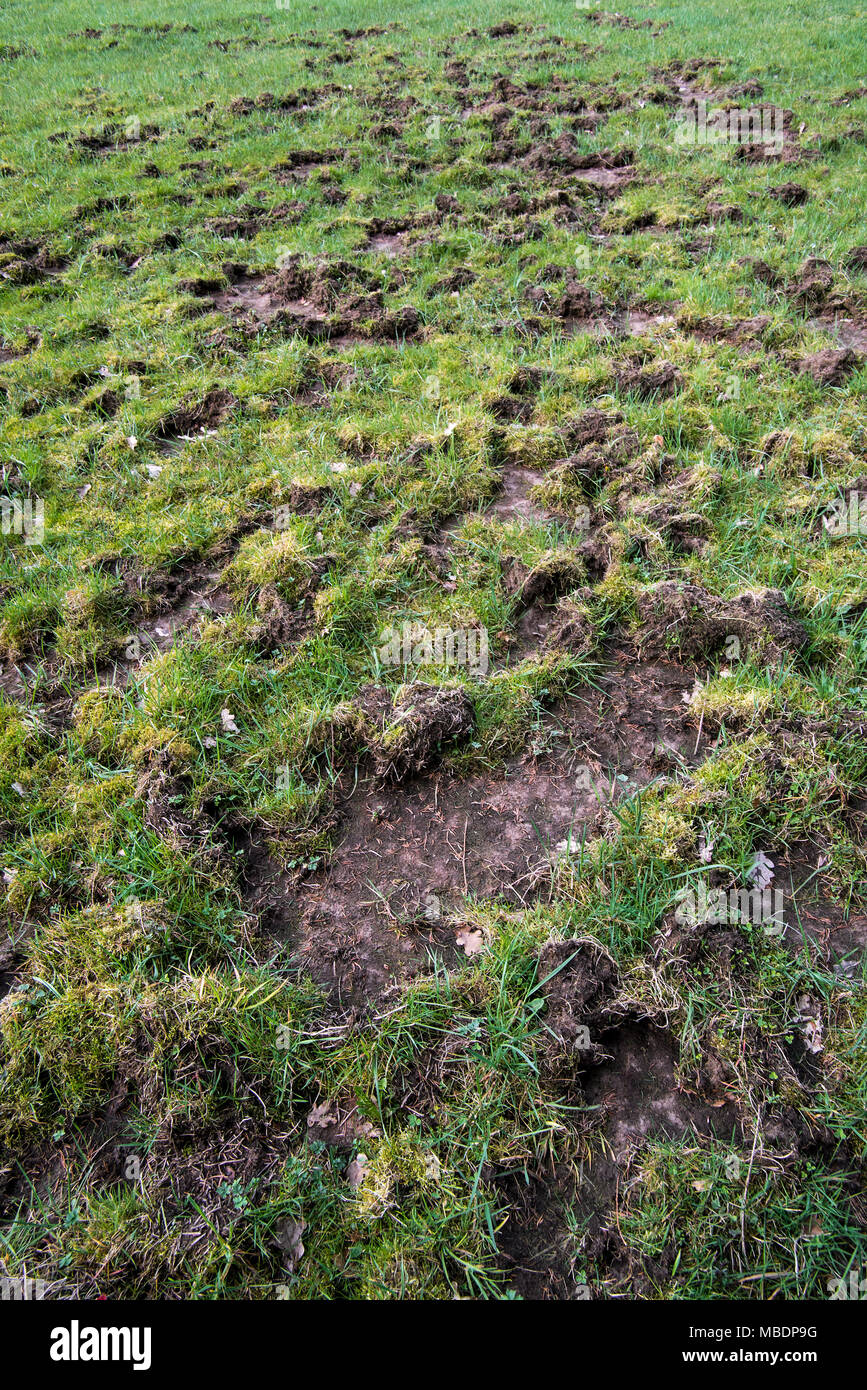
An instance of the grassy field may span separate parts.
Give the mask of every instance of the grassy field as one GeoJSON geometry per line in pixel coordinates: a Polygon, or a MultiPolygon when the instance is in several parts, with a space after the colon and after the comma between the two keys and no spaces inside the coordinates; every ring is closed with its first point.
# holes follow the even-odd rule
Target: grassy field
{"type": "Polygon", "coordinates": [[[867,1269],[864,1198],[867,726],[867,366],[867,11],[858,0],[796,4],[628,2],[626,15],[572,4],[451,5],[27,4],[14,0],[0,21],[0,379],[4,531],[0,539],[0,1068],[0,1275],[40,1279],[56,1299],[824,1299],[867,1269]],[[724,109],[727,138],[703,133],[724,109]]]}

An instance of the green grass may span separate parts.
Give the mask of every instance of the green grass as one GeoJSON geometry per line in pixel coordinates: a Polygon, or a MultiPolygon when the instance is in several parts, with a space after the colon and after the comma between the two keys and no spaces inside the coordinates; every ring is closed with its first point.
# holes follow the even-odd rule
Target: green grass
{"type": "MultiPolygon", "coordinates": [[[[856,808],[867,778],[864,742],[867,583],[864,537],[832,538],[820,522],[835,496],[865,473],[864,366],[830,389],[795,371],[797,359],[833,343],[830,327],[752,275],[743,258],[767,261],[785,287],[809,255],[828,260],[851,317],[867,302],[864,272],[845,267],[866,226],[864,12],[857,4],[628,3],[629,16],[667,27],[620,29],[568,4],[291,6],[15,3],[4,7],[0,76],[0,308],[3,496],[45,500],[45,542],[0,538],[0,835],[12,988],[0,1004],[1,1266],[46,1279],[59,1296],[336,1299],[511,1298],[523,1287],[510,1260],[521,1173],[555,1172],[557,1292],[671,1298],[823,1298],[828,1279],[867,1259],[860,1182],[865,1110],[863,957],[854,978],[744,927],[733,959],[665,952],[660,934],[678,887],[706,873],[699,846],[713,843],[714,866],[741,884],[757,850],[822,849],[828,902],[863,913],[865,857],[856,808]],[[425,667],[424,680],[463,683],[475,704],[476,731],[449,763],[470,775],[551,739],[541,712],[594,678],[605,639],[641,635],[639,604],[649,585],[673,577],[725,598],[769,586],[783,591],[808,640],[799,658],[775,667],[708,659],[690,711],[720,742],[696,772],[676,771],[617,806],[606,833],[560,856],[548,895],[522,912],[487,899],[464,905],[487,947],[454,969],[433,953],[428,972],[347,1018],[258,920],[245,884],[237,827],[254,827],[289,869],[326,861],[338,837],[329,815],[335,784],[364,762],[340,714],[373,681],[396,691],[407,673],[377,664],[381,630],[404,621],[490,631],[494,669],[485,681],[425,667]],[[679,1083],[694,1090],[709,1048],[725,1062],[745,1141],[652,1134],[629,1155],[616,1269],[589,1236],[581,1166],[604,1152],[597,1115],[582,1102],[575,1066],[554,1055],[537,973],[541,947],[575,937],[597,940],[617,964],[623,1008],[665,1026],[677,1048],[679,1083]],[[421,332],[396,342],[314,343],[273,326],[244,341],[188,285],[237,261],[268,274],[288,254],[339,261],[390,310],[417,309],[421,332]],[[499,73],[548,93],[558,76],[592,108],[614,90],[629,101],[576,139],[581,150],[632,148],[638,177],[610,200],[577,188],[568,218],[555,198],[508,217],[498,205],[515,189],[532,198],[566,181],[492,161],[490,120],[477,110],[499,73]],[[792,109],[810,160],[767,166],[673,144],[673,108],[653,99],[670,62],[718,57],[714,86],[759,80],[764,102],[792,109]],[[517,618],[505,575],[574,546],[574,509],[588,503],[612,550],[607,577],[575,584],[592,634],[591,648],[505,665],[517,618]],[[533,496],[559,514],[524,526],[486,513],[505,462],[547,471],[563,457],[562,426],[589,407],[619,411],[642,442],[639,459],[590,485],[551,477],[533,496]],[[668,308],[674,322],[627,340],[522,324],[538,312],[526,291],[575,274],[609,309],[668,308]],[[160,583],[184,566],[219,575],[228,610],[139,665],[125,662],[130,639],[159,614],[160,583]],[[217,386],[237,400],[212,434],[161,450],[160,422],[217,386]],[[684,382],[672,397],[642,399],[614,382],[632,352],[676,366],[684,382]],[[825,1047],[808,1079],[790,1063],[799,997],[821,1000],[825,1047]],[[325,1100],[356,1107],[370,1128],[336,1147],[308,1139],[307,1115],[325,1100]],[[530,424],[497,421],[493,409],[521,367],[544,371],[530,424]],[[769,316],[764,349],[698,336],[700,320],[769,316]],[[263,639],[263,592],[309,619],[298,642],[263,639]],[[294,149],[335,150],[327,173],[278,184],[273,169],[294,149]],[[373,218],[412,221],[404,254],[392,261],[365,246],[373,218]],[[679,550],[652,505],[661,500],[699,520],[704,548],[679,550]],[[453,523],[447,569],[436,571],[421,535],[453,523]],[[271,211],[253,237],[221,236],[213,222],[271,211]],[[697,251],[709,200],[741,209],[697,251]],[[791,178],[810,193],[803,207],[787,208],[767,191],[791,178]],[[62,268],[28,283],[26,241],[62,268]],[[306,91],[300,108],[237,101],[306,91]],[[77,140],[110,129],[113,148],[93,156],[77,140]],[[302,1225],[303,1256],[286,1256],[285,1225],[302,1225]],[[457,197],[460,214],[434,218],[440,194],[457,197]],[[458,268],[476,277],[456,292],[441,285],[458,268]],[[505,17],[532,30],[490,38],[505,17]],[[446,65],[466,60],[468,95],[446,65]],[[16,666],[31,694],[15,697],[16,666]]],[[[515,109],[509,138],[534,143],[573,130],[574,112],[515,109]]]]}

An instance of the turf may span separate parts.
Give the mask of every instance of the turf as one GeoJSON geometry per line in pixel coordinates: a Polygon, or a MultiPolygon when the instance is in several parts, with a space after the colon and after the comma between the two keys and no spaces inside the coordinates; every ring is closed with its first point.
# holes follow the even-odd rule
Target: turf
{"type": "Polygon", "coordinates": [[[5,1278],[42,1278],[51,1296],[143,1299],[822,1298],[865,1262],[865,720],[867,483],[864,14],[857,4],[639,3],[623,15],[583,6],[295,5],[264,10],[191,3],[6,5],[0,47],[0,380],[4,514],[0,550],[0,836],[5,894],[0,952],[0,1261],[5,1278]],[[782,120],[780,149],[680,143],[678,122],[705,99],[711,108],[766,108],[782,120]],[[741,910],[756,885],[782,894],[779,922],[741,910]]]}

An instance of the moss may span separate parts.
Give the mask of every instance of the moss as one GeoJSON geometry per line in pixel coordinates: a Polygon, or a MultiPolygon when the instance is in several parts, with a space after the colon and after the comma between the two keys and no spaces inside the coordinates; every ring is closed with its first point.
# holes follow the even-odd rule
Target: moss
{"type": "Polygon", "coordinates": [[[636,856],[644,864],[657,860],[668,866],[690,859],[696,854],[697,834],[688,805],[679,805],[671,798],[664,799],[655,788],[641,799],[640,811],[636,810],[632,827],[636,856]]]}
{"type": "Polygon", "coordinates": [[[758,455],[764,462],[766,469],[785,477],[794,477],[802,475],[808,470],[809,456],[803,434],[793,429],[784,429],[771,431],[760,440],[757,451],[758,455]]]}
{"type": "Polygon", "coordinates": [[[83,748],[88,752],[101,759],[114,759],[121,749],[127,710],[122,692],[113,686],[83,693],[77,701],[73,713],[73,726],[83,748]]]}
{"type": "Polygon", "coordinates": [[[38,651],[45,640],[51,636],[60,618],[60,605],[57,599],[37,591],[18,594],[4,605],[0,622],[0,653],[9,661],[16,662],[33,651],[38,651]]]}
{"type": "Polygon", "coordinates": [[[175,729],[158,726],[145,722],[124,730],[119,739],[119,746],[135,768],[158,761],[172,770],[177,770],[189,765],[193,757],[193,748],[190,742],[175,729]]]}
{"type": "Polygon", "coordinates": [[[100,1100],[105,1082],[115,1065],[125,1025],[116,990],[91,984],[75,984],[59,991],[44,989],[34,982],[26,996],[17,994],[11,1007],[4,1008],[0,1021],[7,1057],[8,1097],[4,1109],[8,1123],[11,1119],[10,1111],[38,1108],[47,1117],[76,1116],[100,1100]],[[44,1077],[51,1094],[41,1085],[37,1091],[34,1083],[44,1077]]]}
{"type": "Polygon", "coordinates": [[[564,449],[562,436],[554,430],[532,425],[523,426],[512,425],[502,429],[498,438],[498,448],[504,460],[513,465],[535,469],[545,468],[564,456],[564,449]]]}
{"type": "Polygon", "coordinates": [[[826,430],[814,436],[810,442],[810,454],[812,462],[823,470],[842,470],[847,476],[845,481],[852,481],[858,472],[858,462],[849,440],[835,430],[826,430]]]}
{"type": "Polygon", "coordinates": [[[312,568],[312,557],[308,554],[303,535],[303,528],[296,523],[292,528],[275,533],[259,532],[245,539],[226,572],[227,583],[243,594],[249,595],[269,583],[275,583],[283,597],[289,601],[299,598],[310,579],[312,568]]]}
{"type": "Polygon", "coordinates": [[[697,718],[705,717],[711,726],[726,722],[734,726],[755,723],[772,708],[775,702],[773,693],[765,688],[745,688],[721,677],[701,687],[691,700],[691,710],[697,718]]]}
{"type": "Polygon", "coordinates": [[[440,1175],[440,1164],[436,1155],[424,1149],[417,1134],[408,1129],[403,1129],[382,1141],[374,1155],[364,1167],[363,1178],[357,1192],[357,1201],[360,1212],[368,1218],[378,1218],[384,1216],[402,1194],[416,1195],[435,1186],[440,1175]]]}

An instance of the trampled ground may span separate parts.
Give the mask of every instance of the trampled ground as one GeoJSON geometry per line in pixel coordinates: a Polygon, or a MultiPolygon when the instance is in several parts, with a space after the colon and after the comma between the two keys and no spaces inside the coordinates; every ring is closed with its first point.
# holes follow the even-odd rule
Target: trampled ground
{"type": "Polygon", "coordinates": [[[821,1298],[866,1261],[864,1197],[867,433],[864,17],[857,6],[629,2],[626,14],[566,4],[253,7],[193,4],[7,6],[0,52],[0,381],[4,512],[0,554],[0,841],[5,894],[0,937],[0,1274],[41,1279],[60,1298],[821,1298]]]}

